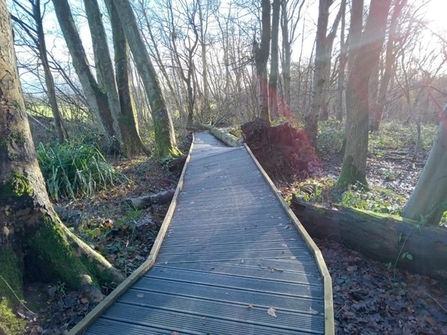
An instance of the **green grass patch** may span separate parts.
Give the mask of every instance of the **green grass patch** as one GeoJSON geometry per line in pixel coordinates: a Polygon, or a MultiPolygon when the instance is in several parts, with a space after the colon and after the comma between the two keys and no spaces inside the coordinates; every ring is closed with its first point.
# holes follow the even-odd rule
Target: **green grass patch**
{"type": "Polygon", "coordinates": [[[12,310],[9,305],[5,298],[0,297],[0,333],[2,333],[2,330],[11,335],[16,334],[24,334],[26,326],[26,321],[17,317],[12,310]]]}
{"type": "Polygon", "coordinates": [[[72,142],[67,142],[62,144],[44,145],[40,144],[37,149],[37,155],[40,166],[45,179],[48,192],[51,197],[56,200],[62,197],[66,197],[74,199],[78,197],[89,196],[99,190],[106,189],[108,185],[112,185],[117,182],[121,182],[125,180],[125,176],[115,171],[98,149],[92,145],[80,144],[72,142]]]}

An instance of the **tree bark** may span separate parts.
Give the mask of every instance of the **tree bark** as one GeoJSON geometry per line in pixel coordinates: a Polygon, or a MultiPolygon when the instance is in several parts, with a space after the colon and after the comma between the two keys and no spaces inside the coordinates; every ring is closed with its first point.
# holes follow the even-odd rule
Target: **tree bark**
{"type": "Polygon", "coordinates": [[[283,88],[284,101],[288,107],[290,104],[290,90],[291,74],[290,76],[291,68],[291,47],[289,37],[289,25],[288,14],[287,1],[281,1],[281,19],[282,41],[282,66],[283,88]]]}
{"type": "Polygon", "coordinates": [[[311,98],[310,109],[305,118],[305,129],[309,139],[315,147],[315,144],[318,132],[318,122],[322,101],[323,91],[328,79],[326,75],[325,67],[327,63],[325,59],[327,57],[326,48],[326,36],[329,14],[329,9],[334,0],[319,0],[319,10],[317,27],[315,55],[315,64],[312,85],[312,94],[311,98]]]}
{"type": "Polygon", "coordinates": [[[344,95],[345,89],[344,91],[345,79],[345,71],[347,60],[346,50],[345,35],[345,28],[346,6],[346,0],[342,0],[341,5],[340,11],[342,12],[341,23],[340,44],[339,67],[337,85],[336,113],[336,118],[339,122],[343,120],[344,112],[344,95]]]}
{"type": "Polygon", "coordinates": [[[385,62],[385,68],[380,83],[377,100],[373,109],[373,119],[371,123],[371,129],[377,131],[379,130],[380,125],[387,100],[387,92],[389,83],[394,72],[394,66],[396,58],[396,42],[398,37],[397,35],[398,19],[404,7],[407,3],[407,0],[400,0],[395,3],[389,27],[388,40],[386,45],[385,62]]]}
{"type": "MultiPolygon", "coordinates": [[[[125,130],[120,130],[119,120],[119,116],[121,113],[120,106],[115,79],[111,57],[107,41],[107,37],[102,20],[102,15],[99,8],[97,0],[84,0],[84,5],[92,40],[93,50],[95,57],[95,64],[97,73],[97,77],[99,85],[104,90],[108,100],[108,104],[111,116],[113,132],[121,148],[123,144],[121,134],[125,130]]],[[[113,26],[115,22],[111,21],[113,26]]]]}
{"type": "Polygon", "coordinates": [[[44,33],[43,28],[42,17],[40,7],[40,0],[34,1],[36,2],[31,2],[33,10],[33,17],[36,24],[36,28],[38,40],[38,48],[40,57],[44,71],[48,98],[49,100],[54,119],[55,128],[57,137],[59,142],[63,143],[67,137],[67,133],[64,127],[62,115],[59,109],[56,97],[54,80],[52,74],[49,64],[47,55],[47,51],[44,33]]]}
{"type": "Polygon", "coordinates": [[[134,210],[138,210],[147,208],[155,204],[169,204],[174,196],[175,189],[171,189],[155,194],[142,196],[134,198],[129,198],[124,200],[124,202],[130,205],[134,210]]]}
{"type": "MultiPolygon", "coordinates": [[[[356,46],[355,39],[350,39],[350,50],[355,52],[349,56],[351,65],[349,70],[346,91],[346,105],[347,109],[346,132],[346,144],[341,172],[336,184],[336,188],[343,189],[350,185],[359,183],[367,187],[366,173],[366,162],[368,146],[369,80],[375,66],[379,61],[381,51],[385,35],[386,26],[391,0],[371,0],[370,10],[364,33],[362,34],[361,45],[359,49],[355,50],[356,46]]],[[[351,14],[351,29],[355,19],[359,20],[354,14],[362,16],[363,10],[351,14]]]]}
{"type": "Polygon", "coordinates": [[[269,99],[270,113],[271,117],[275,118],[279,116],[278,111],[278,95],[279,95],[277,87],[278,82],[279,64],[279,52],[278,48],[279,32],[279,25],[281,4],[281,0],[273,0],[272,7],[272,23],[271,46],[271,62],[269,80],[269,99]]]}
{"type": "Polygon", "coordinates": [[[294,199],[290,206],[308,233],[315,238],[334,240],[362,253],[366,256],[385,263],[390,263],[393,267],[397,267],[439,279],[447,279],[446,263],[447,263],[447,228],[420,225],[410,220],[399,220],[390,216],[375,214],[342,207],[328,209],[316,206],[294,199]]]}
{"type": "Polygon", "coordinates": [[[67,0],[52,0],[57,18],[72,58],[73,64],[82,86],[89,106],[90,107],[99,123],[100,128],[106,137],[109,143],[112,147],[116,148],[118,143],[114,140],[116,134],[113,125],[113,118],[109,106],[107,96],[100,88],[93,75],[90,70],[85,51],[75,25],[68,2],[67,0]]]}
{"type": "Polygon", "coordinates": [[[123,146],[123,153],[129,157],[134,154],[141,154],[150,155],[150,151],[143,143],[139,134],[137,121],[132,104],[129,80],[129,67],[128,46],[120,19],[112,0],[105,0],[106,4],[112,24],[112,31],[114,50],[115,76],[117,85],[120,110],[118,118],[119,125],[123,146]]]}
{"type": "Polygon", "coordinates": [[[434,225],[438,225],[446,208],[447,200],[447,179],[445,176],[445,169],[447,162],[447,105],[446,105],[441,116],[441,120],[438,131],[437,137],[434,142],[428,158],[419,178],[415,188],[405,206],[402,216],[411,219],[424,222],[434,225]]]}
{"type": "Polygon", "coordinates": [[[270,49],[270,26],[271,28],[270,19],[270,0],[261,0],[262,12],[262,16],[261,23],[262,21],[261,41],[259,44],[254,38],[253,45],[253,54],[255,62],[256,72],[259,84],[259,95],[260,117],[270,122],[268,85],[267,76],[267,65],[270,49]]]}
{"type": "Polygon", "coordinates": [[[181,153],[176,145],[173,123],[166,104],[158,77],[154,67],[150,59],[140,32],[131,6],[128,0],[113,0],[121,21],[126,37],[135,60],[138,71],[143,81],[147,97],[151,107],[151,113],[154,125],[155,135],[156,149],[155,153],[158,157],[165,158],[175,157],[181,155],[181,153]]]}
{"type": "MultiPolygon", "coordinates": [[[[0,274],[4,280],[0,280],[0,295],[6,298],[10,306],[17,303],[15,294],[23,298],[23,286],[24,278],[55,282],[59,280],[71,288],[88,287],[95,285],[117,283],[123,280],[123,276],[104,259],[69,231],[60,221],[54,210],[46,192],[45,185],[36,157],[17,71],[16,60],[14,54],[11,24],[5,1],[0,0],[0,79],[0,152],[0,274]],[[8,285],[15,291],[14,295],[8,285]]],[[[103,298],[98,288],[90,296],[95,300],[103,298]]]]}

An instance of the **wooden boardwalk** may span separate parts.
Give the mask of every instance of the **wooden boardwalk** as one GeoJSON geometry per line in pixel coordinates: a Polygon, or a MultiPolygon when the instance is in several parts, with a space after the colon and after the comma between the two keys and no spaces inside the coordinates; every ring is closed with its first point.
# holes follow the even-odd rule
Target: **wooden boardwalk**
{"type": "Polygon", "coordinates": [[[69,334],[172,334],[229,335],[334,334],[332,303],[332,292],[329,275],[320,253],[263,172],[245,147],[227,148],[208,133],[200,133],[195,136],[192,149],[177,192],[148,261],[120,286],[72,330],[69,334]]]}

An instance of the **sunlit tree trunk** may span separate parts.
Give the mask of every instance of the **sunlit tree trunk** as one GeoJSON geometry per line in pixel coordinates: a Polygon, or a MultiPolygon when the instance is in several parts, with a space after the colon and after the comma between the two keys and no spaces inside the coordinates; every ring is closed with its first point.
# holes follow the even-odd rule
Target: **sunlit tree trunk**
{"type": "Polygon", "coordinates": [[[255,39],[253,42],[253,54],[255,62],[256,72],[259,84],[259,95],[260,117],[266,120],[270,121],[269,106],[269,100],[267,76],[267,65],[270,49],[270,26],[271,28],[270,19],[270,0],[262,0],[261,4],[262,8],[262,17],[261,21],[262,27],[260,44],[255,39]]]}
{"type": "Polygon", "coordinates": [[[270,110],[270,114],[273,118],[278,117],[278,91],[277,86],[278,82],[279,60],[278,39],[279,41],[279,25],[281,4],[281,0],[274,0],[272,6],[272,23],[271,46],[271,62],[269,80],[269,92],[270,110]]]}
{"type": "Polygon", "coordinates": [[[69,5],[67,0],[53,0],[53,4],[57,18],[63,34],[72,59],[73,64],[82,86],[89,106],[99,122],[99,126],[108,140],[109,144],[115,149],[119,149],[119,143],[114,139],[119,137],[116,133],[114,127],[114,121],[111,113],[107,96],[101,89],[95,79],[90,69],[82,42],[77,31],[69,5]]]}
{"type": "Polygon", "coordinates": [[[291,73],[290,75],[291,67],[291,48],[289,38],[289,29],[288,14],[287,1],[281,1],[281,19],[282,41],[282,54],[283,52],[282,61],[282,70],[284,99],[285,103],[290,107],[290,91],[291,73]]]}
{"type": "MultiPolygon", "coordinates": [[[[369,79],[374,68],[379,61],[386,30],[387,18],[390,6],[391,0],[372,0],[366,25],[358,48],[354,53],[354,59],[350,58],[351,65],[349,69],[346,91],[346,106],[347,110],[346,127],[346,142],[343,163],[339,178],[336,183],[336,187],[343,189],[358,182],[367,187],[366,172],[366,162],[368,146],[369,79]]],[[[354,0],[351,15],[351,26],[355,22],[362,22],[361,18],[363,14],[363,5],[358,7],[354,7],[355,3],[362,4],[362,0],[358,1],[354,0]],[[359,12],[354,12],[355,8],[359,12]]],[[[350,50],[354,50],[358,47],[354,43],[350,46],[350,50]]]]}
{"type": "Polygon", "coordinates": [[[166,104],[158,77],[147,51],[138,26],[131,6],[128,0],[113,0],[122,25],[139,73],[142,79],[151,107],[151,112],[154,124],[156,148],[156,155],[163,158],[174,157],[181,154],[176,145],[173,123],[166,104]]]}
{"type": "Polygon", "coordinates": [[[88,287],[92,299],[102,299],[99,289],[91,290],[94,285],[117,283],[123,280],[122,275],[117,271],[103,258],[69,231],[60,221],[54,210],[46,192],[44,181],[37,161],[19,81],[13,48],[11,24],[5,1],[0,0],[0,79],[0,151],[0,276],[0,296],[5,297],[10,307],[18,303],[17,298],[23,298],[23,289],[24,279],[53,282],[62,281],[70,288],[88,287]]]}
{"type": "Polygon", "coordinates": [[[447,104],[441,115],[441,120],[437,137],[434,142],[428,158],[419,178],[415,188],[405,206],[402,215],[403,217],[430,224],[438,225],[447,207],[447,179],[445,176],[445,168],[447,164],[447,104]]]}

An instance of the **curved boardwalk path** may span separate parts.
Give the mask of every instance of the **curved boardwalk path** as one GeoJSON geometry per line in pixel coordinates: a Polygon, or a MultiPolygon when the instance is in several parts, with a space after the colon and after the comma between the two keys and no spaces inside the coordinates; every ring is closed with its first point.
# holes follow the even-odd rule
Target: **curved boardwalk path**
{"type": "Polygon", "coordinates": [[[300,233],[301,226],[285,207],[245,147],[228,148],[207,133],[198,133],[195,137],[181,192],[179,192],[170,222],[165,221],[166,233],[155,263],[149,271],[143,271],[115,301],[109,300],[107,309],[101,308],[88,316],[70,333],[101,334],[168,334],[233,335],[333,334],[332,295],[329,277],[320,253],[305,233],[300,233]]]}

